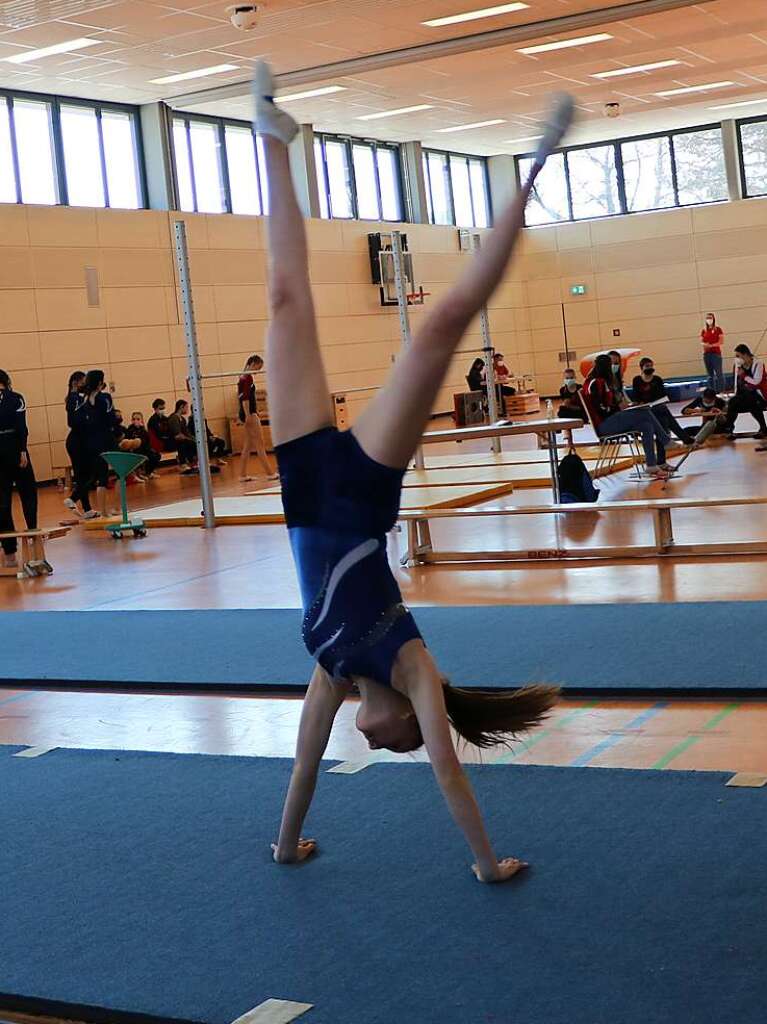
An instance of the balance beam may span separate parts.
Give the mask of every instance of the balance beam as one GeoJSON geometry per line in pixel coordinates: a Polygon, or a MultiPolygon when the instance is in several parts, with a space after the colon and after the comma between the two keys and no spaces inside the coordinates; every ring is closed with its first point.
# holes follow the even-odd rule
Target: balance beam
{"type": "Polygon", "coordinates": [[[49,528],[0,533],[0,541],[15,538],[21,542],[21,560],[17,559],[16,567],[0,567],[0,576],[13,577],[20,579],[30,578],[53,574],[53,568],[48,560],[46,555],[45,542],[50,539],[55,539],[66,535],[69,531],[68,527],[57,526],[49,528]]]}
{"type": "Polygon", "coordinates": [[[400,512],[399,520],[407,524],[408,548],[401,562],[409,567],[438,563],[493,561],[525,563],[542,561],[555,562],[601,559],[627,559],[650,557],[750,554],[767,554],[767,539],[760,541],[715,541],[690,544],[677,543],[673,535],[672,512],[682,509],[767,505],[767,496],[754,497],[692,498],[617,501],[613,502],[561,504],[546,506],[514,506],[507,508],[495,508],[427,510],[400,512]],[[430,521],[440,519],[549,515],[591,515],[626,511],[649,514],[653,528],[653,543],[612,547],[469,551],[435,551],[431,536],[430,521]]]}

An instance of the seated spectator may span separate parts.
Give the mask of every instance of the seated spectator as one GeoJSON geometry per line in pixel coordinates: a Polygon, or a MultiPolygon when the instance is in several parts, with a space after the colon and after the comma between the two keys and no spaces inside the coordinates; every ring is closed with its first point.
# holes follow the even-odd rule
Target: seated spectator
{"type": "Polygon", "coordinates": [[[166,415],[166,404],[164,399],[158,398],[152,402],[153,413],[150,417],[147,426],[151,446],[157,452],[161,453],[176,450],[171,438],[169,424],[169,419],[166,415]]]}
{"type": "Polygon", "coordinates": [[[580,400],[579,395],[581,387],[576,378],[575,370],[569,368],[565,370],[563,384],[560,388],[561,403],[557,414],[559,418],[579,418],[586,421],[586,413],[580,400]]]}
{"type": "Polygon", "coordinates": [[[175,445],[180,466],[186,465],[187,469],[182,471],[184,475],[190,475],[198,472],[197,467],[197,454],[195,441],[188,424],[189,410],[189,403],[183,399],[176,401],[174,413],[168,419],[168,424],[171,442],[175,445]]]}
{"type": "Polygon", "coordinates": [[[726,433],[732,438],[736,419],[741,412],[749,412],[756,421],[759,429],[755,436],[758,440],[767,438],[767,424],[764,413],[767,406],[767,379],[764,364],[756,359],[748,346],[742,344],[735,347],[736,359],[736,390],[729,402],[725,419],[726,433]]]}
{"type": "Polygon", "coordinates": [[[516,389],[507,383],[510,377],[510,372],[504,363],[504,357],[502,353],[496,352],[493,357],[493,365],[495,378],[500,387],[500,393],[504,396],[512,396],[516,395],[516,389]]]}
{"type": "Polygon", "coordinates": [[[131,416],[131,423],[127,428],[125,432],[126,439],[139,442],[138,446],[132,449],[146,458],[146,462],[139,468],[139,473],[147,479],[152,478],[161,461],[159,453],[152,447],[149,433],[144,424],[143,413],[134,411],[131,416]]]}
{"type": "MultiPolygon", "coordinates": [[[[226,452],[227,445],[224,439],[213,434],[209,427],[207,419],[206,418],[205,425],[209,457],[220,465],[226,465],[226,461],[223,457],[226,452]]],[[[188,426],[191,435],[196,438],[196,428],[193,412],[189,417],[188,426]]]]}
{"type": "Polygon", "coordinates": [[[652,413],[665,429],[685,444],[691,444],[694,440],[696,432],[682,427],[670,410],[664,380],[656,373],[653,360],[647,356],[640,360],[639,366],[641,373],[633,378],[632,387],[633,401],[635,405],[645,405],[652,406],[652,413]]]}
{"type": "Polygon", "coordinates": [[[477,358],[473,361],[466,378],[470,392],[477,392],[485,390],[485,381],[486,377],[484,359],[477,358]]]}
{"type": "Polygon", "coordinates": [[[725,433],[724,414],[727,408],[727,402],[718,396],[716,391],[710,387],[706,387],[700,394],[682,409],[682,415],[700,413],[704,423],[716,418],[720,421],[714,433],[725,433]]]}
{"type": "Polygon", "coordinates": [[[666,450],[670,445],[671,437],[653,415],[651,409],[639,407],[623,409],[614,384],[615,375],[610,354],[600,354],[596,359],[592,370],[583,387],[583,397],[598,437],[602,438],[636,432],[641,434],[646,462],[646,474],[655,479],[666,480],[671,468],[666,462],[666,450]]]}
{"type": "Polygon", "coordinates": [[[611,361],[611,388],[615,393],[621,408],[628,408],[630,403],[625,393],[623,377],[623,360],[621,354],[616,350],[610,350],[607,354],[611,361]]]}

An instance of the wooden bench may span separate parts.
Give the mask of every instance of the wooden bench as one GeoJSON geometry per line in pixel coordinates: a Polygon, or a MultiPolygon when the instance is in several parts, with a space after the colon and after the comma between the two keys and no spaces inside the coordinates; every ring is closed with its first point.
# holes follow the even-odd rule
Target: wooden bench
{"type": "Polygon", "coordinates": [[[733,541],[720,539],[728,535],[719,522],[714,530],[715,540],[690,544],[678,544],[673,536],[672,512],[678,510],[767,505],[767,496],[758,497],[689,498],[567,504],[544,506],[514,506],[507,508],[448,509],[440,510],[410,510],[400,513],[399,519],[407,524],[408,548],[401,564],[411,566],[455,562],[497,561],[524,562],[605,559],[625,559],[648,557],[753,554],[767,554],[767,539],[759,541],[733,541]],[[431,520],[569,514],[574,516],[608,514],[615,512],[649,513],[653,529],[653,542],[649,544],[603,547],[476,551],[436,551],[432,542],[430,526],[431,520]]]}
{"type": "Polygon", "coordinates": [[[53,569],[46,555],[45,542],[50,539],[55,539],[66,535],[69,531],[69,527],[55,527],[4,533],[0,533],[0,540],[15,538],[21,542],[21,559],[17,558],[17,563],[15,567],[0,566],[0,576],[11,576],[21,579],[53,574],[53,569]]]}

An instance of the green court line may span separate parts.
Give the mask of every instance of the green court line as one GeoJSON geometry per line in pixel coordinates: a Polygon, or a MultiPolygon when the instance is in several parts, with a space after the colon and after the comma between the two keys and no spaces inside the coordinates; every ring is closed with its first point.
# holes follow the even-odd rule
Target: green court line
{"type": "Polygon", "coordinates": [[[703,733],[710,731],[724,719],[741,706],[738,702],[726,706],[704,724],[698,734],[689,736],[678,744],[652,766],[652,769],[661,769],[666,768],[668,764],[700,740],[703,733]]]}
{"type": "Polygon", "coordinates": [[[508,763],[521,754],[526,752],[546,737],[561,729],[571,721],[585,712],[598,705],[598,701],[594,700],[571,712],[550,728],[538,731],[528,740],[524,740],[517,749],[508,752],[492,762],[494,764],[501,764],[508,763]]]}

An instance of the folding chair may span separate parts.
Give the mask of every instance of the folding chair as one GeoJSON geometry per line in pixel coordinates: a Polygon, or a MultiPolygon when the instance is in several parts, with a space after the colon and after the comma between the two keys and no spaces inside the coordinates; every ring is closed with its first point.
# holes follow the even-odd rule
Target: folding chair
{"type": "Polygon", "coordinates": [[[593,476],[608,475],[613,471],[615,464],[619,461],[622,446],[627,446],[634,460],[634,469],[630,475],[637,479],[642,479],[642,473],[639,467],[645,462],[641,441],[641,433],[637,431],[603,436],[598,433],[589,408],[585,400],[582,388],[578,393],[578,397],[587,419],[595,434],[600,447],[600,453],[595,466],[593,476]]]}

